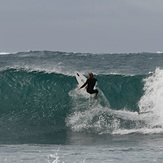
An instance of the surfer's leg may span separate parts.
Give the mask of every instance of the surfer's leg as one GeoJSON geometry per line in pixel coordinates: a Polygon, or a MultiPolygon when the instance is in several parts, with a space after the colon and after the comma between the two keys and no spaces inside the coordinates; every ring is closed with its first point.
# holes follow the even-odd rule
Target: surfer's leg
{"type": "Polygon", "coordinates": [[[96,94],[96,96],[95,96],[96,98],[98,94],[98,90],[96,90],[98,89],[94,90],[96,94]]]}
{"type": "Polygon", "coordinates": [[[88,93],[93,94],[95,93],[96,94],[95,97],[97,96],[99,91],[96,89],[95,90],[89,91],[88,92],[88,93]]]}

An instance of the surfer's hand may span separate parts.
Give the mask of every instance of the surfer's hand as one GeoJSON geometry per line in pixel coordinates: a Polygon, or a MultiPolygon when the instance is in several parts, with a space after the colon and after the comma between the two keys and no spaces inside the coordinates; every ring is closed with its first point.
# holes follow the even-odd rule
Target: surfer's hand
{"type": "Polygon", "coordinates": [[[77,90],[80,90],[82,88],[77,88],[77,90]]]}

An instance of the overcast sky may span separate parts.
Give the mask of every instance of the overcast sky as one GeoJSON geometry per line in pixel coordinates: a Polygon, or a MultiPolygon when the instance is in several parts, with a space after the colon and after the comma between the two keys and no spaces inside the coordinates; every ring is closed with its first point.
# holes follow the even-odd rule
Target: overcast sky
{"type": "Polygon", "coordinates": [[[107,53],[138,52],[152,52],[163,51],[163,0],[0,0],[0,52],[13,52],[33,50],[52,50],[56,51],[79,52],[107,53]]]}

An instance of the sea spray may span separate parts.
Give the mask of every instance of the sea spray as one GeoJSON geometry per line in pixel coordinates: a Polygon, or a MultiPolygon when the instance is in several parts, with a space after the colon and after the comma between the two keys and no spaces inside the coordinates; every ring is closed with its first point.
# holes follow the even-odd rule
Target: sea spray
{"type": "Polygon", "coordinates": [[[144,94],[139,102],[140,113],[146,113],[146,116],[150,117],[149,121],[148,122],[150,126],[155,127],[153,126],[163,127],[163,83],[163,70],[160,70],[158,67],[153,74],[145,79],[144,80],[145,85],[144,86],[144,94]]]}
{"type": "Polygon", "coordinates": [[[144,120],[139,117],[138,112],[133,112],[122,110],[114,110],[110,107],[109,102],[106,98],[102,91],[98,88],[100,91],[98,99],[95,99],[90,96],[92,95],[87,95],[90,97],[86,97],[85,95],[80,94],[80,92],[75,90],[72,91],[68,94],[71,96],[72,100],[72,112],[67,118],[66,122],[67,126],[71,128],[73,131],[80,132],[91,132],[99,134],[104,134],[108,133],[111,134],[120,129],[126,129],[130,130],[131,129],[140,128],[147,125],[142,121],[144,120]]]}
{"type": "Polygon", "coordinates": [[[108,123],[103,119],[102,114],[104,114],[104,110],[108,112],[109,103],[106,99],[106,98],[99,88],[96,88],[99,90],[98,99],[95,99],[94,96],[91,95],[87,93],[86,92],[85,90],[79,91],[76,90],[76,89],[69,92],[69,94],[72,99],[72,112],[67,118],[66,123],[67,121],[67,126],[71,128],[72,130],[82,132],[80,131],[93,132],[100,132],[107,128],[108,128],[108,123]],[[98,116],[101,115],[101,117],[98,116]]]}

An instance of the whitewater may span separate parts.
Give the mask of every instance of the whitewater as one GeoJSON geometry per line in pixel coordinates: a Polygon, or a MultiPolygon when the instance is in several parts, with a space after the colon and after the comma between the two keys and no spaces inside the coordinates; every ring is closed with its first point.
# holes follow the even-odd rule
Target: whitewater
{"type": "Polygon", "coordinates": [[[81,53],[50,51],[27,51],[29,52],[5,53],[0,53],[0,136],[1,134],[0,143],[0,162],[84,162],[162,162],[163,158],[163,151],[162,140],[163,130],[163,112],[162,108],[163,104],[163,53],[137,53],[103,54],[81,53]],[[93,72],[98,81],[97,88],[99,91],[99,97],[97,101],[89,95],[85,96],[82,92],[77,90],[78,86],[75,77],[75,71],[78,71],[87,76],[88,72],[93,72]]]}

